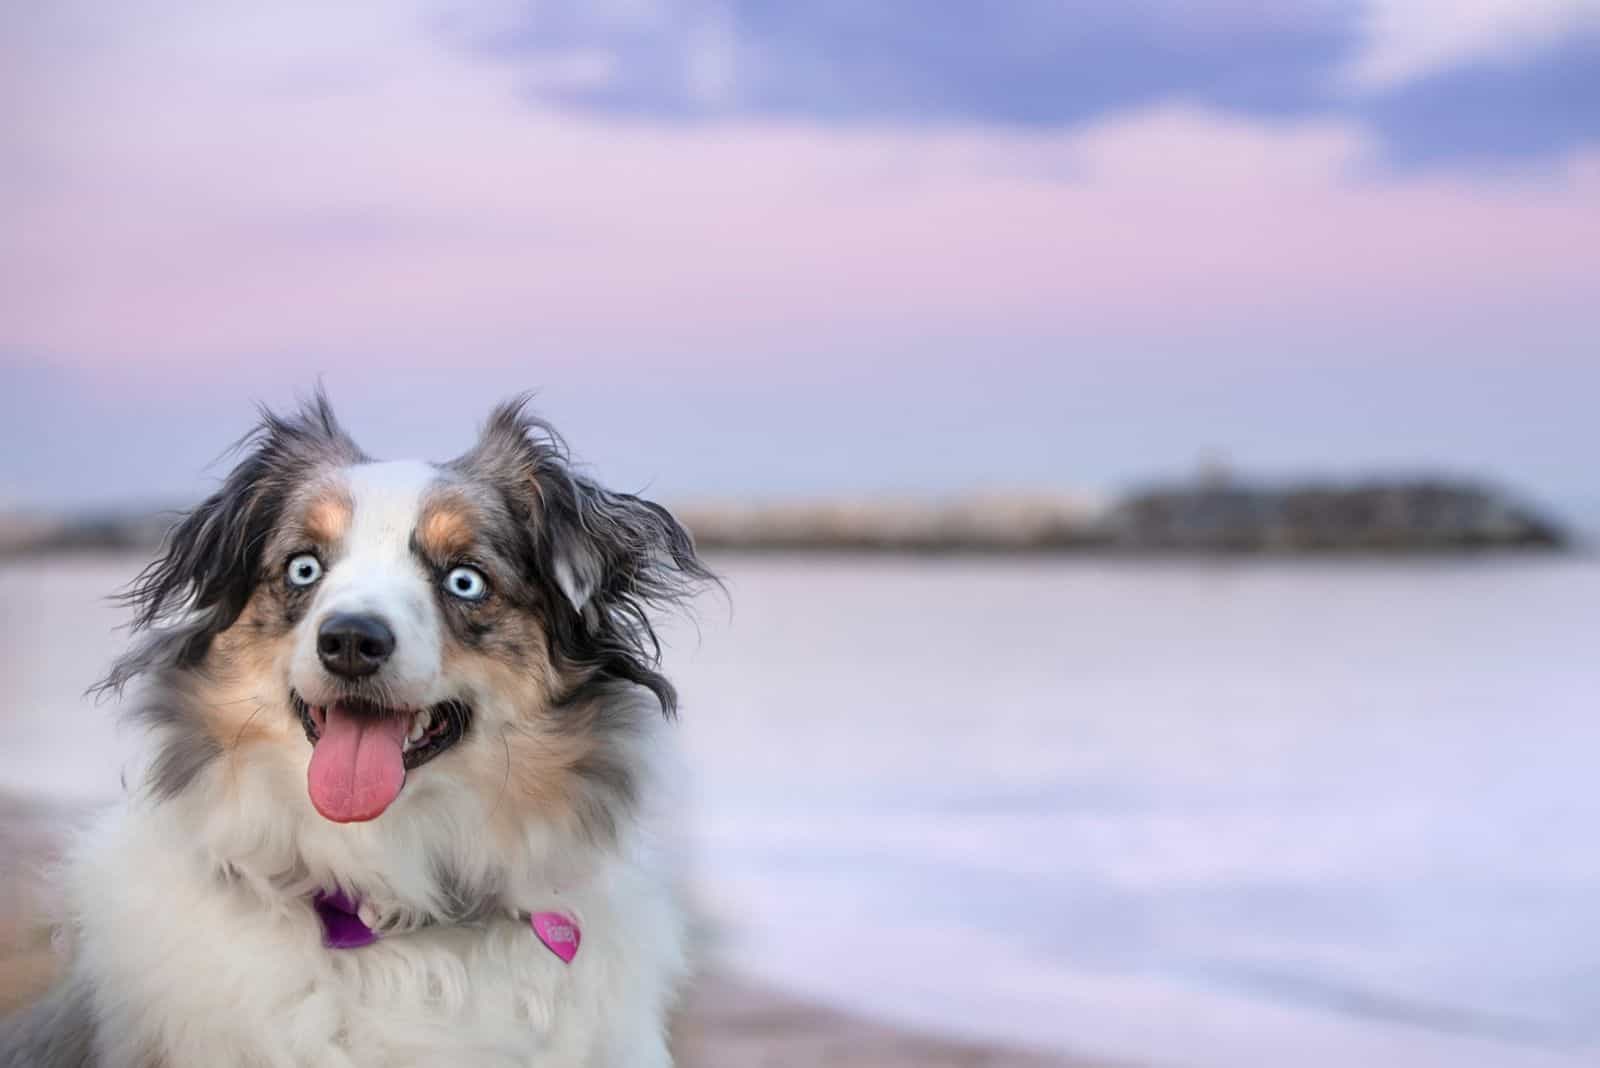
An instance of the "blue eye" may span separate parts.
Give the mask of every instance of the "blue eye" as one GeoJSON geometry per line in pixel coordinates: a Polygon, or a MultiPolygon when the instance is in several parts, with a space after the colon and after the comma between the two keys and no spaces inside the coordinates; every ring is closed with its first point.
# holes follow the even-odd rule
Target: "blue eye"
{"type": "Polygon", "coordinates": [[[315,584],[323,574],[323,567],[314,554],[304,553],[291,558],[287,566],[286,575],[288,583],[292,586],[304,588],[315,584]]]}
{"type": "Polygon", "coordinates": [[[488,584],[484,575],[475,568],[468,566],[459,566],[449,571],[444,584],[447,591],[457,598],[468,601],[480,601],[488,594],[488,584]]]}

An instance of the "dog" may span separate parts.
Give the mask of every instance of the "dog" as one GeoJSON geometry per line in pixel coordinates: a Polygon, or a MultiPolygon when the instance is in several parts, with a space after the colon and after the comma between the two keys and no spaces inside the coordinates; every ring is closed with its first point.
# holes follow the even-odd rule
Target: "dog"
{"type": "Polygon", "coordinates": [[[658,504],[603,488],[573,466],[562,440],[520,400],[495,409],[472,450],[446,463],[373,461],[342,430],[321,390],[294,413],[264,413],[219,489],[174,526],[160,553],[125,592],[138,640],[101,685],[121,693],[152,743],[124,804],[75,847],[62,889],[69,962],[51,994],[5,1026],[0,1062],[32,1068],[222,1068],[226,1066],[670,1066],[667,1021],[688,962],[672,835],[674,689],[662,673],[653,619],[715,581],[683,527],[658,504]]]}

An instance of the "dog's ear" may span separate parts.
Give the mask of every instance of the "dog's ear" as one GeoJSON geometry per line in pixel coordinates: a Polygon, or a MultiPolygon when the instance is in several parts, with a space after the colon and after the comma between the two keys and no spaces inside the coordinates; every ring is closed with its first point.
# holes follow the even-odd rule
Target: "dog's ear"
{"type": "MultiPolygon", "coordinates": [[[[165,623],[177,624],[171,633],[188,635],[174,652],[176,661],[192,663],[203,657],[212,637],[232,624],[246,606],[261,574],[263,548],[280,516],[287,495],[310,466],[325,463],[354,464],[365,457],[339,427],[325,396],[319,390],[303,408],[285,418],[263,409],[260,423],[230,450],[245,453],[217,490],[184,516],[167,534],[160,552],[120,596],[121,603],[133,609],[133,630],[138,631],[165,623]]],[[[125,673],[123,679],[151,667],[148,663],[125,673]]]]}
{"type": "Polygon", "coordinates": [[[562,438],[548,424],[526,412],[525,397],[495,409],[476,448],[455,465],[500,484],[529,544],[531,577],[546,593],[553,651],[568,664],[587,670],[596,678],[619,677],[651,688],[669,716],[675,710],[675,693],[658,670],[660,650],[651,614],[684,603],[703,585],[717,580],[698,558],[690,534],[664,507],[636,496],[610,491],[574,470],[562,438]]]}
{"type": "Polygon", "coordinates": [[[689,534],[664,507],[633,495],[613,492],[558,465],[541,474],[540,496],[544,506],[541,527],[549,551],[554,581],[574,611],[593,623],[598,616],[630,608],[625,599],[630,592],[671,602],[680,592],[679,580],[707,578],[689,534]]]}

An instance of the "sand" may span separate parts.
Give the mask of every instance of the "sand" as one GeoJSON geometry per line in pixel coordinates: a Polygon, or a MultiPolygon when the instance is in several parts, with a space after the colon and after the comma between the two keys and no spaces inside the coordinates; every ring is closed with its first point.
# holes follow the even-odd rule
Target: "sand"
{"type": "Polygon", "coordinates": [[[928,1068],[1033,1068],[1083,1066],[1083,1062],[910,1033],[798,1001],[755,984],[714,975],[698,982],[676,1030],[678,1063],[685,1068],[791,1068],[826,1066],[841,1068],[911,1068],[916,1065],[928,1068]]]}

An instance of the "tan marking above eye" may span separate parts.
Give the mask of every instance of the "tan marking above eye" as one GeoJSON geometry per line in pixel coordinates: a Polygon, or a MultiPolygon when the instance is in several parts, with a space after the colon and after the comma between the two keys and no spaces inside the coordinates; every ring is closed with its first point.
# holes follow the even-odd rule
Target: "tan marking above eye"
{"type": "Polygon", "coordinates": [[[474,542],[474,527],[469,515],[456,501],[445,500],[429,505],[417,529],[419,543],[426,554],[438,560],[447,560],[471,548],[474,542]]]}
{"type": "Polygon", "coordinates": [[[310,502],[305,513],[304,526],[307,533],[311,538],[325,545],[334,544],[342,538],[349,526],[352,514],[352,503],[347,492],[339,488],[329,487],[322,491],[310,502]]]}

